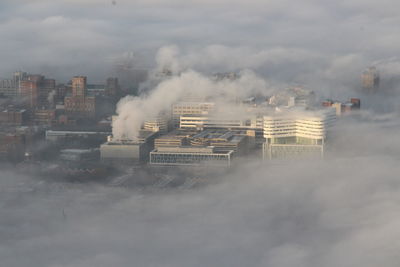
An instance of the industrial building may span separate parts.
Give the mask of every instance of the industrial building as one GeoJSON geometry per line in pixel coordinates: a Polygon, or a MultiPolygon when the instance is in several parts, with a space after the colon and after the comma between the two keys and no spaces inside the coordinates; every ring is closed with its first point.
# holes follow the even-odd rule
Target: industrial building
{"type": "Polygon", "coordinates": [[[162,136],[158,138],[156,138],[154,144],[155,148],[161,147],[165,147],[167,146],[171,147],[176,147],[188,145],[188,138],[191,136],[187,135],[180,135],[175,132],[167,135],[162,136]]]}
{"type": "Polygon", "coordinates": [[[139,134],[137,140],[115,140],[110,136],[107,142],[100,146],[100,157],[103,162],[118,163],[126,163],[130,164],[135,163],[143,163],[148,161],[150,151],[154,148],[154,139],[158,136],[157,132],[146,131],[142,130],[139,134]]]}
{"type": "Polygon", "coordinates": [[[246,135],[254,137],[255,143],[260,145],[264,142],[263,129],[263,116],[255,114],[249,114],[250,119],[246,120],[234,119],[222,118],[210,116],[201,116],[189,115],[181,116],[180,123],[180,129],[183,130],[200,131],[208,129],[223,129],[232,131],[237,132],[241,132],[246,131],[246,135]]]}
{"type": "Polygon", "coordinates": [[[209,129],[198,133],[191,133],[183,131],[176,131],[168,135],[155,139],[155,148],[150,154],[150,164],[155,165],[201,165],[205,164],[221,166],[230,166],[233,155],[234,156],[247,154],[249,147],[249,138],[246,134],[246,131],[238,132],[234,132],[227,130],[221,130],[209,129]]]}
{"type": "Polygon", "coordinates": [[[150,152],[150,164],[155,165],[178,165],[182,166],[189,165],[221,166],[227,167],[231,165],[231,158],[234,151],[232,150],[224,152],[216,152],[215,147],[211,146],[203,147],[170,147],[159,147],[150,152]]]}
{"type": "Polygon", "coordinates": [[[246,154],[248,151],[248,136],[246,135],[246,131],[239,132],[235,132],[226,130],[220,130],[208,129],[203,131],[188,138],[189,144],[194,147],[208,146],[212,146],[216,152],[230,151],[234,151],[236,155],[242,154],[246,154]]]}
{"type": "Polygon", "coordinates": [[[264,136],[266,141],[263,147],[263,157],[266,159],[298,158],[311,157],[323,157],[325,141],[329,129],[333,124],[336,118],[336,113],[334,108],[315,111],[309,111],[289,110],[270,116],[264,116],[264,136]]]}

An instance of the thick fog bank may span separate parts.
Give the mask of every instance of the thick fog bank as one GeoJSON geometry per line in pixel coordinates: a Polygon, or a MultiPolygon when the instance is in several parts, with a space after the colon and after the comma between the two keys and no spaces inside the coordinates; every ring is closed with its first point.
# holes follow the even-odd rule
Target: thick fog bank
{"type": "Polygon", "coordinates": [[[337,147],[326,160],[313,161],[249,163],[220,178],[218,183],[195,190],[180,191],[174,189],[149,192],[87,184],[39,185],[35,191],[23,190],[23,183],[38,183],[27,177],[17,177],[11,172],[1,173],[2,186],[0,216],[0,257],[4,266],[75,266],[286,266],[345,266],[398,266],[400,245],[400,216],[398,212],[400,201],[400,167],[397,155],[400,151],[396,133],[400,127],[395,117],[384,118],[370,115],[362,117],[367,122],[359,122],[349,119],[338,125],[343,136],[334,140],[337,147]]]}

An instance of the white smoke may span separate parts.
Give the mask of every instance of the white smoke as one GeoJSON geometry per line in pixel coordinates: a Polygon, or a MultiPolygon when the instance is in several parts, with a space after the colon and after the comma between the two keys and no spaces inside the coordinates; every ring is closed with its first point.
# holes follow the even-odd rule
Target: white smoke
{"type": "MultiPolygon", "coordinates": [[[[145,120],[156,116],[161,112],[168,111],[173,103],[185,96],[194,96],[201,99],[212,98],[214,102],[218,102],[220,106],[225,106],[225,110],[229,110],[229,106],[233,108],[237,99],[241,99],[248,96],[266,92],[268,88],[267,82],[249,70],[240,71],[238,79],[229,79],[215,80],[198,72],[189,69],[177,75],[168,77],[157,85],[146,95],[142,95],[137,97],[127,96],[120,101],[117,106],[117,116],[113,121],[113,135],[115,139],[120,140],[126,139],[135,140],[142,125],[145,120]]],[[[160,65],[156,69],[163,70],[163,66],[172,66],[174,73],[179,73],[179,61],[175,61],[174,57],[176,50],[169,48],[162,48],[159,53],[158,62],[160,65]]]]}
{"type": "Polygon", "coordinates": [[[172,73],[173,74],[177,74],[182,71],[182,65],[179,59],[178,58],[180,54],[180,51],[178,47],[174,45],[170,46],[165,46],[159,49],[156,58],[157,67],[156,71],[159,72],[163,72],[168,71],[172,73]]]}
{"type": "Polygon", "coordinates": [[[54,99],[56,95],[56,91],[54,90],[53,90],[49,92],[47,99],[50,106],[53,106],[54,104],[54,99]]]}

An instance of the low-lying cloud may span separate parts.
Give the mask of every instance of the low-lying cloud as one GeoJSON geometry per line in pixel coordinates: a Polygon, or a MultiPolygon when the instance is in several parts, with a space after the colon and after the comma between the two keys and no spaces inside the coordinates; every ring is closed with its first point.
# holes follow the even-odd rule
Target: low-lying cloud
{"type": "MultiPolygon", "coordinates": [[[[301,266],[365,266],[398,266],[400,246],[397,241],[400,237],[398,207],[400,191],[398,156],[400,149],[399,143],[395,137],[399,129],[399,121],[395,119],[372,121],[365,116],[368,123],[344,120],[339,124],[340,136],[334,136],[331,151],[325,160],[318,161],[276,162],[256,162],[243,165],[216,179],[217,183],[193,190],[181,191],[173,188],[160,191],[140,191],[130,188],[118,188],[99,185],[41,185],[37,191],[14,193],[2,193],[0,258],[5,266],[66,266],[70,267],[105,266],[270,266],[278,267],[301,266]],[[394,150],[388,153],[389,146],[394,150]]],[[[32,178],[22,178],[15,180],[15,174],[2,172],[2,181],[8,181],[8,188],[21,184],[21,180],[29,184],[32,178]]]]}

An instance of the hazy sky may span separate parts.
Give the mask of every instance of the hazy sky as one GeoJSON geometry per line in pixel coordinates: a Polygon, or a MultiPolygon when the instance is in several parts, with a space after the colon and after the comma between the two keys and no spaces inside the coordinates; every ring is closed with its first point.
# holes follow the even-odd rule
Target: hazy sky
{"type": "Polygon", "coordinates": [[[153,66],[155,53],[161,46],[176,45],[186,54],[197,54],[201,51],[208,56],[198,59],[202,68],[210,70],[206,63],[211,63],[212,70],[219,71],[252,68],[267,76],[291,82],[310,83],[314,86],[321,86],[334,80],[344,80],[335,87],[349,87],[356,86],[360,72],[367,66],[377,61],[391,61],[390,69],[397,74],[400,69],[396,57],[400,48],[398,7],[400,3],[394,0],[376,1],[362,0],[330,1],[312,0],[290,1],[285,0],[251,1],[208,0],[198,1],[117,0],[114,6],[111,0],[59,0],[55,1],[17,0],[5,0],[0,3],[0,33],[2,40],[0,47],[1,64],[0,76],[7,77],[14,69],[22,69],[32,72],[39,72],[53,76],[62,80],[77,74],[86,74],[94,81],[102,81],[105,75],[113,72],[113,65],[130,52],[134,52],[135,63],[138,68],[153,66]]]}

